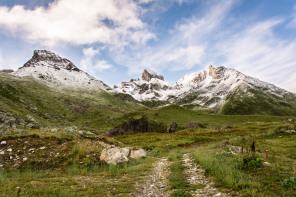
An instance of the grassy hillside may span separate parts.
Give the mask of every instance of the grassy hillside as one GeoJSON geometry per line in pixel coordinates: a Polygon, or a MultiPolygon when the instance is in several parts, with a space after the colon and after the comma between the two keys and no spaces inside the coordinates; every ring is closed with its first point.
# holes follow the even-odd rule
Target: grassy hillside
{"type": "Polygon", "coordinates": [[[249,88],[242,90],[242,88],[239,88],[232,92],[230,92],[226,98],[226,102],[220,111],[222,114],[245,115],[255,114],[266,115],[286,116],[289,115],[296,115],[296,97],[290,93],[286,93],[283,97],[267,92],[267,90],[255,89],[249,87],[249,88]]]}
{"type": "Polygon", "coordinates": [[[112,127],[112,120],[125,114],[136,110],[140,110],[144,107],[133,100],[131,98],[127,99],[102,91],[91,91],[64,89],[63,91],[53,88],[51,88],[44,84],[31,78],[20,78],[1,73],[0,76],[0,112],[10,114],[15,118],[28,122],[28,115],[33,117],[40,126],[57,126],[72,125],[74,124],[80,127],[89,128],[89,129],[108,128],[112,127]]]}

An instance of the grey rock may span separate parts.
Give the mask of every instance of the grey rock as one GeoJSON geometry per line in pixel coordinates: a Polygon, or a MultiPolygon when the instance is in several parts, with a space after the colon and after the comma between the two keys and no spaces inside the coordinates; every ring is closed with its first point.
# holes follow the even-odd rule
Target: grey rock
{"type": "Polygon", "coordinates": [[[177,131],[179,127],[177,123],[175,122],[174,122],[170,125],[169,132],[169,133],[173,133],[177,131]]]}
{"type": "Polygon", "coordinates": [[[145,158],[147,155],[146,151],[145,150],[140,148],[141,149],[131,150],[130,154],[130,158],[135,159],[141,158],[145,158]]]}
{"type": "Polygon", "coordinates": [[[265,161],[264,163],[263,161],[263,165],[268,167],[272,166],[270,163],[265,161]]]}
{"type": "Polygon", "coordinates": [[[126,162],[130,160],[121,152],[120,148],[114,147],[110,147],[112,148],[105,148],[101,153],[100,159],[101,161],[105,161],[107,164],[111,164],[116,165],[118,163],[126,162]]]}
{"type": "Polygon", "coordinates": [[[289,134],[294,134],[295,132],[295,130],[285,130],[284,133],[289,134]]]}

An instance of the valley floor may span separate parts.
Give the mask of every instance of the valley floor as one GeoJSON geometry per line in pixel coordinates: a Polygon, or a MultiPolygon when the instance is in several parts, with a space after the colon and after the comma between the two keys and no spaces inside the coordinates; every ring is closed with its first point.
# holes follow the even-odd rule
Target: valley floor
{"type": "Polygon", "coordinates": [[[293,117],[239,116],[198,115],[192,112],[184,113],[178,109],[178,114],[171,111],[158,111],[158,116],[154,116],[155,111],[145,112],[148,117],[161,120],[167,124],[175,120],[182,126],[190,122],[195,121],[200,123],[198,128],[183,128],[173,133],[143,133],[106,137],[88,132],[66,131],[62,129],[29,130],[21,132],[7,131],[0,132],[0,196],[109,196],[171,196],[175,197],[206,196],[296,196],[296,135],[287,133],[287,129],[295,129],[295,121],[293,117]],[[107,165],[99,159],[105,143],[113,144],[117,146],[142,147],[149,153],[146,158],[133,160],[115,165],[107,165]],[[266,157],[266,149],[268,149],[268,154],[266,157]]]}

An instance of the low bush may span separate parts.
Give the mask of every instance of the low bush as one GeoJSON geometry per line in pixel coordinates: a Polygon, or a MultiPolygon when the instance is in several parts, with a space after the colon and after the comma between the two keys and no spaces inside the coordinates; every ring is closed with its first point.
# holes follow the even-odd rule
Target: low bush
{"type": "Polygon", "coordinates": [[[260,157],[254,156],[244,156],[243,159],[243,169],[253,169],[261,167],[263,162],[262,159],[258,158],[260,157]]]}
{"type": "Polygon", "coordinates": [[[287,189],[291,189],[296,188],[296,178],[294,177],[290,177],[286,179],[283,181],[283,186],[287,189]]]}

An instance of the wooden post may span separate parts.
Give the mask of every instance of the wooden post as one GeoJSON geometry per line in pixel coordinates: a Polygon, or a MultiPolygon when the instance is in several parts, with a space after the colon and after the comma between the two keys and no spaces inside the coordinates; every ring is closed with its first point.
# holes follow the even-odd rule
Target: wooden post
{"type": "Polygon", "coordinates": [[[266,159],[268,159],[268,149],[266,149],[266,159]]]}

